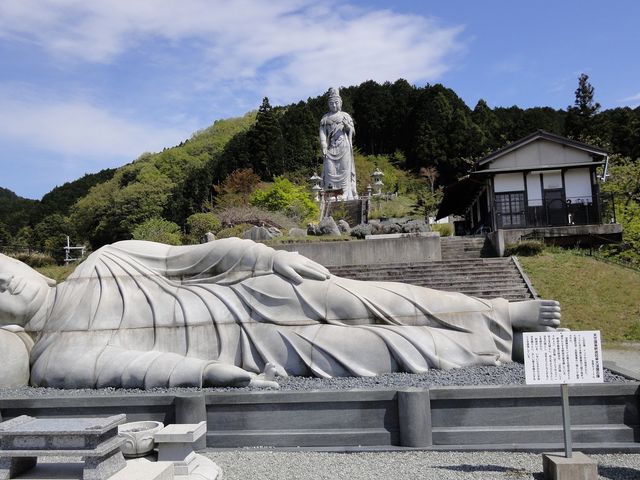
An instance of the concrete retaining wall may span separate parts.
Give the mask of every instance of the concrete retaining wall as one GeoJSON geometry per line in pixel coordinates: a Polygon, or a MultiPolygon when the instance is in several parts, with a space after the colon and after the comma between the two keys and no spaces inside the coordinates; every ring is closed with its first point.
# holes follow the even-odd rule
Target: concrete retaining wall
{"type": "MultiPolygon", "coordinates": [[[[0,399],[0,413],[4,420],[24,414],[40,417],[97,416],[126,413],[129,421],[149,419],[172,423],[195,423],[201,420],[208,421],[207,446],[218,448],[253,446],[296,447],[391,447],[396,446],[429,449],[505,449],[542,450],[562,447],[560,388],[556,386],[523,386],[443,387],[427,389],[287,392],[261,391],[246,393],[223,392],[176,395],[152,394],[105,397],[91,396],[61,397],[20,397],[0,399]]],[[[569,387],[574,447],[583,450],[640,451],[640,382],[623,384],[582,385],[569,387]]]]}
{"type": "Polygon", "coordinates": [[[276,246],[273,248],[291,251],[295,251],[323,265],[329,266],[350,265],[369,265],[389,263],[392,258],[394,263],[408,263],[441,260],[440,239],[438,232],[429,232],[418,236],[414,235],[377,235],[371,239],[361,240],[289,244],[276,246]]]}
{"type": "Polygon", "coordinates": [[[613,240],[620,240],[621,236],[622,228],[620,224],[615,223],[613,224],[591,225],[577,225],[550,227],[535,227],[508,229],[499,229],[493,232],[488,233],[487,235],[498,256],[503,256],[507,245],[519,242],[522,237],[535,233],[539,238],[543,238],[547,241],[557,243],[561,245],[574,245],[580,242],[588,240],[589,236],[593,235],[606,238],[613,240]]]}

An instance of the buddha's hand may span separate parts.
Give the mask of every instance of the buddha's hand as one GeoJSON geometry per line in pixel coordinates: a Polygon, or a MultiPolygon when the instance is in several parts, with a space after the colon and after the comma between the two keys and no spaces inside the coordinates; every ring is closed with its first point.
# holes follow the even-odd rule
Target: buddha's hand
{"type": "Polygon", "coordinates": [[[277,273],[296,284],[300,284],[304,278],[316,280],[325,280],[329,278],[330,272],[323,266],[303,256],[296,253],[279,250],[274,254],[273,263],[273,271],[277,273]]]}

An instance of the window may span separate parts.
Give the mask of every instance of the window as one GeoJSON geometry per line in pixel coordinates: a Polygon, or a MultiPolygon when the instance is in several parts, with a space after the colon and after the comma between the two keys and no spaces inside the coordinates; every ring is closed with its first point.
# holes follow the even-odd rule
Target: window
{"type": "Polygon", "coordinates": [[[524,226],[525,224],[525,197],[524,192],[511,192],[507,193],[495,193],[496,203],[496,212],[498,228],[504,228],[524,226]]]}

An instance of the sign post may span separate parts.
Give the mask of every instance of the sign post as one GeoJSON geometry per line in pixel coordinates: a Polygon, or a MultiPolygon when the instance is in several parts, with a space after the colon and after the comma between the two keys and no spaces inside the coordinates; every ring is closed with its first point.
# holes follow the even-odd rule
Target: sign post
{"type": "MultiPolygon", "coordinates": [[[[526,385],[561,384],[563,426],[564,432],[565,459],[573,459],[568,384],[585,383],[603,383],[603,372],[600,331],[561,331],[557,332],[523,333],[525,373],[526,385]]],[[[548,464],[550,455],[544,455],[545,474],[548,464]]],[[[571,464],[564,463],[564,468],[571,464]]]]}

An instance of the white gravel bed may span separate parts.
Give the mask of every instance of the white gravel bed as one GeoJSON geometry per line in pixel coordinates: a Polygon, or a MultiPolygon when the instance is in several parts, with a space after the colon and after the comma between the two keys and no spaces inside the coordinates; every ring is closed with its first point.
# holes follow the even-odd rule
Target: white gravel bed
{"type": "MultiPolygon", "coordinates": [[[[224,480],[244,480],[249,479],[272,480],[331,480],[335,479],[364,480],[380,479],[399,480],[431,479],[444,480],[543,479],[541,454],[504,452],[390,452],[370,453],[286,452],[237,450],[220,452],[206,451],[202,452],[222,469],[224,480]]],[[[599,479],[640,479],[640,454],[590,454],[589,456],[598,462],[599,479]]]]}

